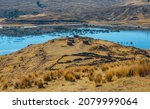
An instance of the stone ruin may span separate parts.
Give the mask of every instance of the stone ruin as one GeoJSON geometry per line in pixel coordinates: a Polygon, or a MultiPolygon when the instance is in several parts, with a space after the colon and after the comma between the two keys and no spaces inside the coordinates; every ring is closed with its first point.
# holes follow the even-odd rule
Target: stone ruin
{"type": "Polygon", "coordinates": [[[72,46],[73,46],[73,45],[75,42],[74,38],[68,38],[67,41],[67,45],[72,46]]]}
{"type": "Polygon", "coordinates": [[[89,38],[85,38],[84,40],[83,38],[83,44],[90,45],[91,43],[89,38]]]}

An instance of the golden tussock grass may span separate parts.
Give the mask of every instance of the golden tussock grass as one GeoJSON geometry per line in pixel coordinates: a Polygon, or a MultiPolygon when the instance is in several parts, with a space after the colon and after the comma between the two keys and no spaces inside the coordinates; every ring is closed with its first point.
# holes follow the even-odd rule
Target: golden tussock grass
{"type": "Polygon", "coordinates": [[[62,77],[62,75],[60,71],[54,71],[50,73],[52,80],[56,80],[62,77]]]}
{"type": "Polygon", "coordinates": [[[76,80],[75,76],[74,76],[73,72],[69,71],[71,72],[67,72],[64,76],[64,77],[66,81],[75,82],[76,80]]]}
{"type": "Polygon", "coordinates": [[[63,72],[59,70],[54,71],[46,72],[43,74],[43,80],[45,81],[49,81],[61,79],[63,76],[63,72]]]}
{"type": "Polygon", "coordinates": [[[81,71],[84,73],[90,73],[95,71],[96,70],[98,69],[95,67],[87,66],[83,66],[85,67],[81,67],[81,71]]]}
{"type": "Polygon", "coordinates": [[[14,77],[16,78],[11,79],[12,82],[11,83],[9,77],[0,76],[0,80],[1,84],[0,83],[1,89],[6,90],[10,88],[12,83],[15,89],[27,89],[35,87],[39,88],[45,88],[44,84],[45,85],[47,85],[52,81],[58,81],[65,80],[71,82],[75,82],[78,80],[85,80],[82,78],[87,78],[90,80],[88,81],[94,82],[96,87],[98,87],[107,82],[111,82],[116,80],[114,79],[117,79],[127,77],[131,77],[135,76],[144,77],[148,75],[150,75],[150,61],[148,60],[142,60],[138,61],[134,60],[136,61],[127,61],[117,62],[107,63],[100,66],[95,66],[93,67],[89,66],[71,67],[69,68],[52,71],[47,71],[40,73],[31,73],[28,75],[23,76],[25,75],[14,77]],[[8,81],[9,79],[9,83],[8,81]]]}
{"type": "Polygon", "coordinates": [[[38,89],[45,88],[44,85],[44,84],[41,80],[37,82],[38,89]]]}
{"type": "Polygon", "coordinates": [[[75,78],[78,80],[82,79],[81,78],[81,74],[79,73],[74,73],[75,78]]]}
{"type": "Polygon", "coordinates": [[[120,64],[119,66],[119,64],[114,66],[114,67],[109,68],[106,72],[106,73],[105,77],[108,82],[111,82],[114,75],[115,76],[118,78],[129,77],[137,76],[144,77],[150,74],[150,62],[145,60],[146,61],[136,61],[132,63],[120,64]]]}
{"type": "Polygon", "coordinates": [[[2,74],[0,77],[0,82],[2,80],[3,76],[2,74]]]}
{"type": "Polygon", "coordinates": [[[46,74],[43,76],[43,80],[46,81],[52,81],[52,79],[51,74],[46,74]]]}
{"type": "Polygon", "coordinates": [[[112,82],[113,76],[114,75],[113,72],[110,72],[106,74],[105,77],[106,81],[108,82],[112,82]]]}
{"type": "Polygon", "coordinates": [[[102,75],[101,74],[97,74],[94,81],[95,81],[96,87],[98,87],[102,85],[102,75]]]}
{"type": "Polygon", "coordinates": [[[15,83],[14,88],[18,89],[22,89],[31,88],[32,87],[32,83],[33,83],[32,79],[31,79],[27,77],[22,77],[20,80],[15,83]]]}
{"type": "Polygon", "coordinates": [[[6,90],[8,87],[8,83],[7,82],[3,84],[2,89],[2,90],[6,90]]]}
{"type": "Polygon", "coordinates": [[[95,73],[94,72],[90,72],[88,75],[89,81],[94,81],[95,75],[95,73]]]}
{"type": "Polygon", "coordinates": [[[5,77],[2,76],[1,81],[2,85],[1,83],[1,89],[4,90],[8,89],[10,82],[8,81],[9,79],[5,77]]]}
{"type": "Polygon", "coordinates": [[[34,73],[30,73],[32,74],[29,74],[27,78],[34,80],[34,79],[38,77],[38,75],[34,73]]]}

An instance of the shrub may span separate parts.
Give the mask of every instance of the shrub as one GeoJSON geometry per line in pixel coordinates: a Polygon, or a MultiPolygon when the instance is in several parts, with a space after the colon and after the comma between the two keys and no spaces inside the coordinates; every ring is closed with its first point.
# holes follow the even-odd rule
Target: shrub
{"type": "Polygon", "coordinates": [[[120,66],[118,67],[117,67],[113,69],[113,73],[119,78],[126,77],[129,75],[130,67],[126,66],[120,66]]]}
{"type": "Polygon", "coordinates": [[[21,81],[22,88],[31,88],[32,86],[32,81],[28,78],[24,77],[21,81]]]}
{"type": "Polygon", "coordinates": [[[15,90],[16,89],[20,89],[21,84],[18,82],[17,81],[14,85],[15,90]]]}
{"type": "Polygon", "coordinates": [[[103,65],[102,67],[101,65],[101,70],[104,71],[105,71],[109,69],[109,66],[107,65],[103,65]]]}
{"type": "Polygon", "coordinates": [[[2,86],[2,90],[6,90],[8,88],[8,84],[6,83],[2,86]]]}
{"type": "Polygon", "coordinates": [[[97,74],[95,78],[95,82],[96,86],[97,87],[101,86],[102,80],[102,75],[101,74],[97,74]]]}
{"type": "Polygon", "coordinates": [[[128,77],[135,76],[145,77],[146,76],[150,74],[150,67],[148,66],[150,66],[149,62],[145,61],[146,62],[140,61],[139,62],[135,62],[137,63],[133,65],[129,68],[128,77]]]}
{"type": "Polygon", "coordinates": [[[135,76],[135,72],[133,68],[130,68],[128,72],[127,77],[131,77],[135,76]]]}
{"type": "Polygon", "coordinates": [[[80,78],[81,80],[81,75],[78,73],[74,73],[75,78],[79,80],[80,78]]]}
{"type": "Polygon", "coordinates": [[[43,80],[46,81],[52,81],[52,79],[50,75],[51,74],[46,74],[43,76],[43,80]]]}
{"type": "Polygon", "coordinates": [[[44,85],[45,84],[41,81],[40,80],[37,84],[37,85],[39,89],[44,88],[45,88],[44,85]]]}
{"type": "Polygon", "coordinates": [[[105,76],[106,81],[108,82],[112,82],[113,77],[113,73],[111,71],[109,74],[108,72],[105,76]]]}
{"type": "Polygon", "coordinates": [[[94,72],[90,72],[88,76],[89,80],[90,81],[94,81],[94,76],[95,76],[94,72]]]}
{"type": "Polygon", "coordinates": [[[56,80],[58,76],[57,73],[58,72],[51,72],[51,74],[50,75],[52,80],[56,80]]]}
{"type": "Polygon", "coordinates": [[[150,74],[150,66],[148,65],[142,65],[138,67],[138,73],[140,77],[144,77],[150,74]]]}
{"type": "Polygon", "coordinates": [[[67,81],[74,82],[76,81],[74,74],[71,72],[67,72],[64,77],[65,77],[66,82],[67,81]]]}
{"type": "Polygon", "coordinates": [[[14,86],[14,88],[19,89],[19,88],[22,89],[31,88],[32,86],[32,80],[31,79],[26,77],[22,77],[20,80],[21,81],[16,82],[14,86]]]}
{"type": "Polygon", "coordinates": [[[86,66],[82,68],[82,72],[85,73],[90,73],[94,72],[95,68],[96,67],[90,67],[86,66]]]}
{"type": "Polygon", "coordinates": [[[88,73],[89,71],[90,70],[86,67],[82,68],[82,70],[83,73],[88,73]]]}
{"type": "Polygon", "coordinates": [[[117,78],[128,77],[137,76],[144,77],[150,74],[150,66],[149,68],[150,64],[150,61],[144,60],[140,60],[142,61],[127,61],[127,62],[116,65],[114,65],[116,66],[111,68],[107,71],[108,73],[106,75],[106,80],[111,81],[112,81],[113,74],[114,75],[118,76],[117,77],[117,78]],[[133,64],[133,65],[131,64],[132,62],[133,64]]]}
{"type": "Polygon", "coordinates": [[[89,73],[92,73],[96,70],[95,67],[90,67],[88,70],[89,73]]]}
{"type": "Polygon", "coordinates": [[[33,80],[34,79],[37,77],[37,74],[31,73],[33,74],[28,75],[28,78],[33,80]]]}
{"type": "Polygon", "coordinates": [[[61,70],[59,70],[56,72],[57,76],[58,79],[62,78],[62,74],[63,75],[61,70]]]}
{"type": "Polygon", "coordinates": [[[35,80],[34,83],[35,87],[37,85],[39,81],[37,80],[35,80]]]}

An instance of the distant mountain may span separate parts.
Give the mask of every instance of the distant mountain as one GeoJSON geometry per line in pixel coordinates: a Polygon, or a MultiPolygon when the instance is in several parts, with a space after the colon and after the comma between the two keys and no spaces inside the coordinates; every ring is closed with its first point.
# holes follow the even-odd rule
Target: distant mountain
{"type": "Polygon", "coordinates": [[[96,8],[104,7],[117,6],[131,4],[141,4],[146,3],[147,0],[0,0],[0,9],[10,9],[14,8],[22,10],[27,10],[34,9],[41,10],[38,8],[46,8],[42,10],[44,11],[49,10],[56,10],[60,9],[61,10],[69,8],[73,6],[73,7],[77,6],[75,7],[98,7],[96,8]]]}
{"type": "MultiPolygon", "coordinates": [[[[65,15],[72,16],[76,18],[82,18],[86,19],[91,18],[98,18],[104,17],[101,15],[107,12],[110,14],[112,14],[112,17],[115,17],[116,14],[114,14],[113,13],[111,9],[113,9],[114,13],[117,13],[114,11],[119,11],[121,15],[121,12],[129,11],[124,8],[129,8],[125,6],[129,6],[130,10],[134,9],[130,6],[136,5],[134,7],[135,12],[136,10],[135,8],[137,7],[137,10],[140,10],[139,7],[142,5],[148,4],[147,1],[149,0],[0,0],[0,17],[8,17],[12,15],[16,15],[14,16],[16,17],[20,15],[35,14],[44,13],[49,14],[53,13],[63,15],[66,17],[69,17],[65,15]],[[125,7],[120,9],[124,11],[122,11],[119,10],[120,7],[125,7]],[[92,13],[93,15],[93,16],[91,15],[92,13]]],[[[105,19],[105,16],[104,18],[101,19],[105,19]]],[[[119,14],[118,12],[117,14],[119,14]]]]}

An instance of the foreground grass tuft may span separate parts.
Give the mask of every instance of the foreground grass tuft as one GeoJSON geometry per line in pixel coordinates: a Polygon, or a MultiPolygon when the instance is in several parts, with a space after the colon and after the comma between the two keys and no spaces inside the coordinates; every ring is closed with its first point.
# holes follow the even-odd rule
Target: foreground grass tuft
{"type": "Polygon", "coordinates": [[[67,72],[64,77],[66,81],[75,82],[76,80],[76,79],[73,73],[71,72],[67,72]]]}
{"type": "Polygon", "coordinates": [[[108,82],[111,82],[113,77],[114,76],[115,76],[119,79],[120,78],[126,77],[130,77],[137,76],[144,77],[148,75],[150,75],[150,62],[148,61],[137,61],[132,64],[131,63],[125,64],[117,65],[108,69],[106,72],[106,73],[105,77],[108,82]]]}
{"type": "Polygon", "coordinates": [[[94,81],[95,81],[96,87],[98,87],[102,85],[102,75],[101,74],[97,74],[94,81]]]}

